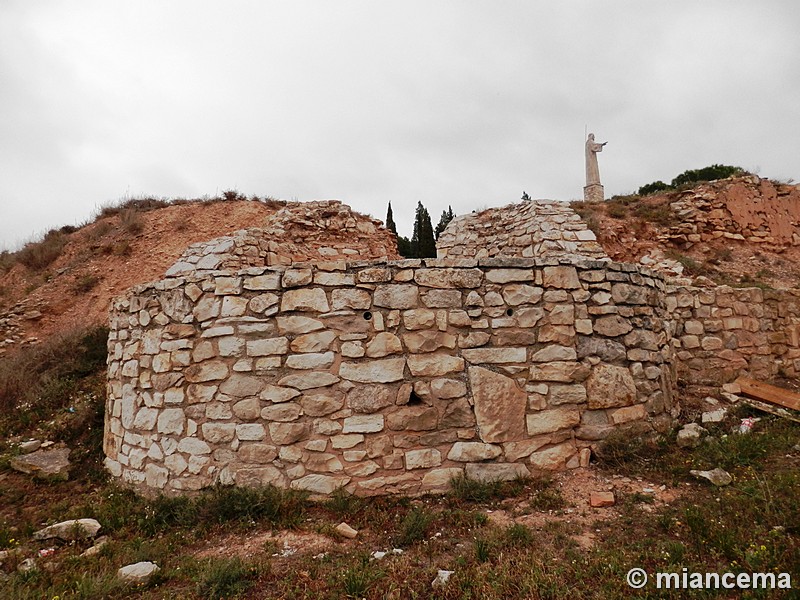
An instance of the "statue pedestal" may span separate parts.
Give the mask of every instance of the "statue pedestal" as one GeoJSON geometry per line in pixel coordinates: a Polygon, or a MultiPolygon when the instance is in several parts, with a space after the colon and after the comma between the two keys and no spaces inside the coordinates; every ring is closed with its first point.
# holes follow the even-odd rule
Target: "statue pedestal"
{"type": "Polygon", "coordinates": [[[584,202],[604,202],[604,189],[602,184],[591,184],[583,187],[584,195],[584,202]]]}

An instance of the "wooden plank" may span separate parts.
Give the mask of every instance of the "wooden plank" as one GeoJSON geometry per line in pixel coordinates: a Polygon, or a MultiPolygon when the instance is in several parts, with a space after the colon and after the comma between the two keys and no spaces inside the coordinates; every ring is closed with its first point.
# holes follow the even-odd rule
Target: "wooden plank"
{"type": "Polygon", "coordinates": [[[795,410],[800,410],[800,394],[756,380],[741,376],[735,382],[740,386],[742,394],[766,402],[795,410]]]}
{"type": "Polygon", "coordinates": [[[800,423],[800,418],[793,416],[788,410],[755,400],[748,398],[742,398],[741,401],[745,404],[755,409],[775,415],[795,422],[800,423]]]}

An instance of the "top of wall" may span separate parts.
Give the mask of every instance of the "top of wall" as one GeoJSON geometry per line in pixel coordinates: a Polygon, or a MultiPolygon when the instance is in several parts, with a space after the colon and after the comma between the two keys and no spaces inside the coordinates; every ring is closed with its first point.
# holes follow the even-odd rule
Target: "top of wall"
{"type": "Polygon", "coordinates": [[[264,227],[244,229],[212,240],[191,245],[167,271],[166,276],[185,275],[199,271],[230,270],[234,271],[249,267],[280,265],[289,265],[295,262],[337,261],[358,259],[387,260],[399,259],[395,235],[384,227],[380,221],[353,211],[350,207],[336,200],[305,202],[290,202],[270,218],[264,227]]]}
{"type": "Polygon", "coordinates": [[[565,203],[542,200],[536,200],[507,205],[461,216],[454,218],[439,238],[437,244],[438,258],[539,257],[582,259],[607,259],[607,255],[596,239],[595,235],[572,209],[565,203]]]}

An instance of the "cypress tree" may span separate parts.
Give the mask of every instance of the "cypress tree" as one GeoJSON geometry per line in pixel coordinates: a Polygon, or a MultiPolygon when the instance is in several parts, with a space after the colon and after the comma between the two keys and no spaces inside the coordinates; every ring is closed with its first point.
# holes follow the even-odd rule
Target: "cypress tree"
{"type": "Polygon", "coordinates": [[[415,217],[414,229],[411,242],[414,257],[419,258],[431,258],[436,257],[436,249],[433,229],[429,213],[422,203],[418,201],[415,217]]]}
{"type": "Polygon", "coordinates": [[[397,235],[396,225],[393,219],[393,213],[391,203],[389,201],[388,206],[387,215],[385,224],[387,229],[397,235]]]}
{"type": "Polygon", "coordinates": [[[452,210],[452,206],[448,206],[448,211],[443,211],[439,221],[434,231],[436,241],[438,241],[440,235],[445,229],[449,223],[455,216],[452,210]]]}

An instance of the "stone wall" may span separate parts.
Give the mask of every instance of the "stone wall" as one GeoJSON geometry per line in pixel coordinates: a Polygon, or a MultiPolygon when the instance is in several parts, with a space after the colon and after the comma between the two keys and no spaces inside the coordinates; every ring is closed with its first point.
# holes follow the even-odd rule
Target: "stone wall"
{"type": "Polygon", "coordinates": [[[776,183],[753,175],[749,175],[706,183],[680,193],[680,197],[669,205],[681,222],[660,236],[661,241],[689,248],[694,244],[719,239],[726,239],[757,244],[773,249],[800,245],[800,186],[776,183]]]}
{"type": "Polygon", "coordinates": [[[776,376],[795,377],[800,373],[800,290],[764,290],[757,288],[738,289],[724,286],[713,288],[685,287],[669,287],[666,305],[671,316],[680,377],[691,383],[713,384],[717,385],[734,380],[739,374],[745,372],[758,379],[770,379],[776,376]]]}
{"type": "Polygon", "coordinates": [[[509,205],[460,216],[453,219],[437,241],[438,258],[537,257],[581,259],[607,259],[607,255],[597,241],[593,233],[567,203],[551,201],[537,200],[509,205]]]}
{"type": "Polygon", "coordinates": [[[305,202],[289,202],[262,226],[238,231],[230,235],[191,245],[167,272],[167,276],[184,275],[200,271],[229,270],[235,271],[247,267],[287,265],[300,261],[327,261],[364,259],[385,260],[399,259],[395,235],[383,227],[381,222],[356,212],[338,200],[305,202]]]}
{"type": "Polygon", "coordinates": [[[180,492],[219,483],[243,485],[272,484],[326,494],[341,486],[357,494],[418,493],[448,489],[450,479],[461,472],[478,479],[506,479],[538,471],[586,466],[592,445],[620,426],[637,432],[670,427],[672,402],[672,346],[665,326],[664,281],[643,267],[599,261],[500,259],[447,261],[430,259],[382,263],[323,263],[251,268],[235,272],[201,272],[137,287],[113,305],[110,318],[107,421],[104,442],[107,469],[125,481],[151,491],[180,492]]]}

